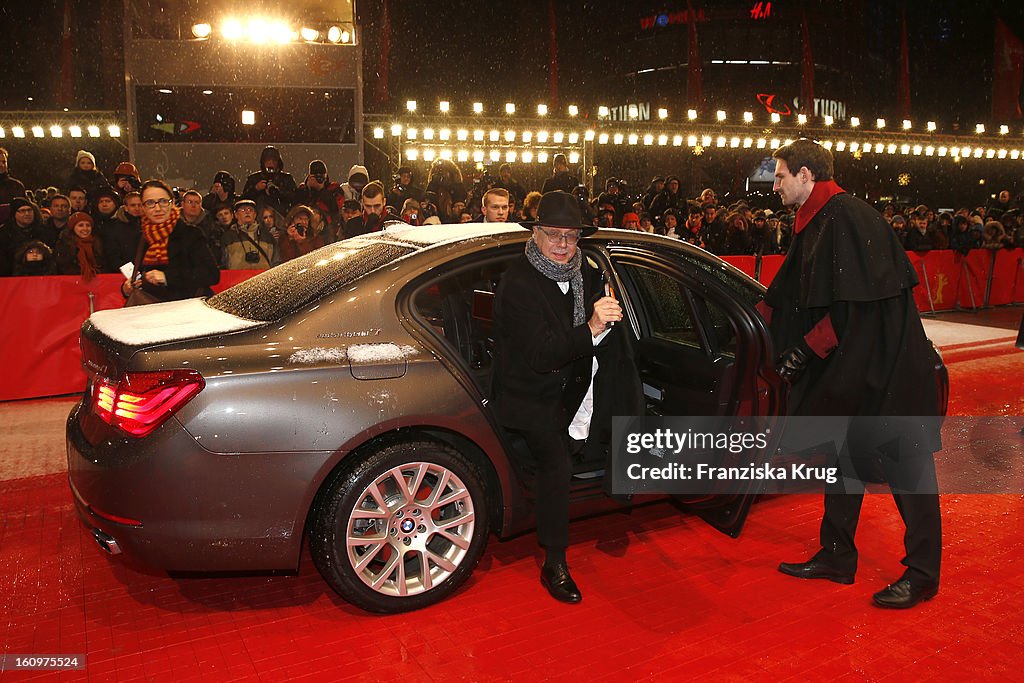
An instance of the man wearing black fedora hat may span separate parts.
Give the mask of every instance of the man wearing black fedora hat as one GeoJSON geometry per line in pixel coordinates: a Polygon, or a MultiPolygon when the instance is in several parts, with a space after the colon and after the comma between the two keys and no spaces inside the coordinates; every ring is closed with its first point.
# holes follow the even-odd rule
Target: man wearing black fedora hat
{"type": "Polygon", "coordinates": [[[568,570],[565,555],[568,544],[568,507],[572,452],[603,453],[601,442],[610,437],[610,415],[635,415],[641,404],[640,385],[624,327],[613,325],[624,317],[617,299],[602,292],[601,272],[588,264],[577,243],[596,229],[583,224],[579,203],[573,196],[558,189],[544,194],[538,206],[538,220],[520,224],[533,232],[523,255],[504,273],[496,293],[494,312],[496,342],[493,399],[494,412],[503,427],[522,436],[536,462],[536,510],[538,539],[546,554],[540,581],[558,601],[577,603],[582,597],[568,570]]]}

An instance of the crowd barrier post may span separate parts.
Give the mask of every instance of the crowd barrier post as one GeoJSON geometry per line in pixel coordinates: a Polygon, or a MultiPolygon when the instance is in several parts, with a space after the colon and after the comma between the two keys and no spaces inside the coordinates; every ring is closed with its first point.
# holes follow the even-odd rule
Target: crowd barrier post
{"type": "Polygon", "coordinates": [[[1015,304],[1022,303],[1016,297],[1016,293],[1021,280],[1021,276],[1024,275],[1024,256],[1018,254],[1017,263],[1017,267],[1014,274],[1013,297],[1012,303],[1015,304]]]}
{"type": "MultiPolygon", "coordinates": [[[[971,303],[971,309],[973,312],[977,312],[978,308],[976,304],[973,288],[971,281],[971,275],[966,258],[961,260],[962,281],[966,281],[971,303]]],[[[957,299],[955,306],[959,309],[959,292],[957,292],[957,299]]],[[[991,270],[990,272],[989,281],[991,280],[991,270]]]]}
{"type": "Polygon", "coordinates": [[[923,259],[920,263],[923,275],[923,281],[925,285],[930,310],[929,314],[935,314],[936,310],[935,308],[928,276],[927,268],[923,259]]]}

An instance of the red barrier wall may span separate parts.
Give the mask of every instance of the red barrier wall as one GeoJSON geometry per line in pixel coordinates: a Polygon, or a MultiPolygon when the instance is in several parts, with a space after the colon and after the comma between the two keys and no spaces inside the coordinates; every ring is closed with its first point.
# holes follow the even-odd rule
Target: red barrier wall
{"type": "Polygon", "coordinates": [[[1014,250],[1000,250],[996,252],[989,303],[991,305],[1001,305],[1013,303],[1024,303],[1024,249],[1016,249],[1014,250]]]}
{"type": "MultiPolygon", "coordinates": [[[[0,278],[0,358],[4,359],[6,367],[0,389],[0,401],[76,393],[84,390],[85,376],[80,366],[79,333],[81,325],[90,314],[90,293],[94,311],[123,306],[123,299],[119,290],[123,277],[117,274],[105,274],[86,284],[77,276],[17,277],[0,278]]],[[[974,250],[964,257],[951,251],[934,251],[923,254],[907,253],[922,282],[913,292],[920,311],[952,310],[958,302],[964,309],[972,306],[968,282],[973,289],[975,306],[983,306],[987,283],[991,277],[990,306],[1024,302],[1024,249],[996,251],[974,250]],[[929,303],[926,281],[931,288],[932,299],[929,303]]],[[[760,281],[767,286],[777,273],[784,256],[765,256],[761,261],[760,281]]],[[[213,289],[219,292],[254,275],[260,271],[222,271],[220,283],[213,289]]],[[[755,261],[753,256],[737,256],[724,259],[753,277],[755,261]]]]}
{"type": "MultiPolygon", "coordinates": [[[[11,277],[0,278],[0,357],[4,359],[5,368],[3,381],[0,385],[0,401],[75,393],[85,390],[85,375],[81,368],[79,333],[82,324],[90,314],[90,293],[93,311],[122,307],[124,300],[119,290],[124,277],[118,274],[103,274],[86,283],[78,276],[11,277]]],[[[260,271],[222,271],[220,284],[213,288],[220,291],[254,275],[260,271]]]]}
{"type": "Polygon", "coordinates": [[[760,276],[759,281],[766,286],[770,285],[772,281],[778,272],[785,257],[784,255],[769,255],[762,257],[760,276]]]}
{"type": "Polygon", "coordinates": [[[742,271],[750,277],[755,278],[756,256],[742,256],[731,256],[723,257],[723,260],[729,263],[742,271]]]}

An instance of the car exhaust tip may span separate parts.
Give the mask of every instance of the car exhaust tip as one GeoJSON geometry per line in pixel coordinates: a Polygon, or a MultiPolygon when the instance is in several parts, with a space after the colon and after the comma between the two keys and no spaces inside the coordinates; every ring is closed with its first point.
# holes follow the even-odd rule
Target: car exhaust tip
{"type": "Polygon", "coordinates": [[[116,540],[108,534],[98,529],[93,529],[92,534],[94,539],[102,550],[111,555],[118,555],[122,553],[122,550],[116,540]]]}

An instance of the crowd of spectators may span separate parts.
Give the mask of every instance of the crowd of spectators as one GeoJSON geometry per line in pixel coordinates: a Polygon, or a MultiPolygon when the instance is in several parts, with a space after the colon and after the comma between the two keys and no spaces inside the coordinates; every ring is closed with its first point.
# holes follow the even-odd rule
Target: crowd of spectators
{"type": "MultiPolygon", "coordinates": [[[[680,177],[656,175],[643,192],[631,194],[627,182],[609,177],[595,198],[573,173],[562,154],[555,155],[552,173],[539,188],[528,188],[518,181],[510,164],[500,164],[495,175],[485,171],[467,180],[452,160],[436,160],[421,184],[410,167],[401,167],[392,179],[374,179],[365,165],[351,165],[342,183],[333,179],[324,160],[312,160],[300,182],[287,171],[280,150],[268,145],[260,155],[256,171],[246,174],[241,185],[230,171],[217,171],[206,192],[196,189],[174,190],[175,221],[199,230],[220,269],[265,269],[335,241],[381,229],[386,220],[400,220],[413,225],[534,220],[542,193],[560,189],[576,197],[589,221],[596,225],[655,233],[689,242],[718,255],[768,255],[785,253],[792,239],[793,211],[767,208],[768,199],[722,201],[711,187],[692,197],[685,195],[680,177]]],[[[11,173],[8,151],[0,148],[0,275],[78,274],[90,279],[94,273],[117,272],[136,259],[146,218],[140,173],[130,161],[117,164],[109,180],[97,167],[93,154],[81,149],[63,185],[28,191],[11,173]]],[[[989,204],[939,212],[924,205],[906,208],[887,203],[880,210],[908,251],[991,249],[1024,246],[1023,199],[1003,189],[989,204]]]]}

